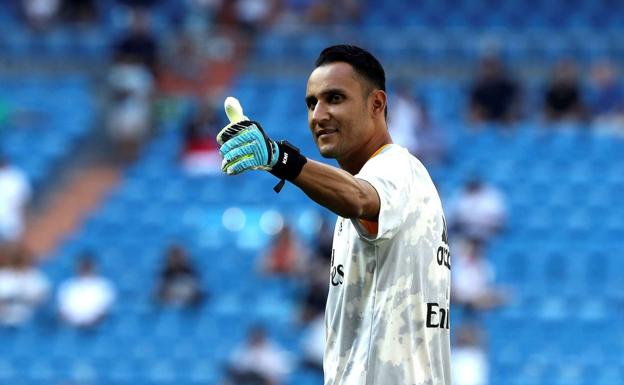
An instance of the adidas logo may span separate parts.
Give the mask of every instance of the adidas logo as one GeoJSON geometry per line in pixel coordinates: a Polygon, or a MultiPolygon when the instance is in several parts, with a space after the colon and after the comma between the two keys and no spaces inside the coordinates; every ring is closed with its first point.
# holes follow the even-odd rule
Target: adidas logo
{"type": "Polygon", "coordinates": [[[288,154],[289,153],[284,153],[283,160],[282,159],[282,164],[286,165],[287,164],[288,154]]]}

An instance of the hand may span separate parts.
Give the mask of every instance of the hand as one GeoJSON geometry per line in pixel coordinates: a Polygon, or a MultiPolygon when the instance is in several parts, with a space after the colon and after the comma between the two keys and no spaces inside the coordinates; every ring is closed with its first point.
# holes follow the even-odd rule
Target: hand
{"type": "Polygon", "coordinates": [[[277,161],[279,153],[278,144],[267,136],[259,123],[252,121],[247,120],[232,124],[224,129],[235,132],[236,133],[221,146],[220,151],[223,157],[222,170],[229,175],[235,175],[251,169],[254,170],[271,170],[277,161]]]}
{"type": "Polygon", "coordinates": [[[299,149],[295,147],[286,141],[277,142],[269,138],[258,122],[251,121],[243,115],[243,111],[238,100],[232,97],[227,97],[224,104],[226,113],[231,123],[221,130],[217,136],[217,142],[221,145],[220,152],[223,157],[222,170],[229,175],[234,175],[249,170],[267,170],[281,180],[273,189],[277,192],[281,191],[285,180],[292,181],[300,174],[307,160],[305,156],[301,155],[299,149]]]}
{"type": "Polygon", "coordinates": [[[221,145],[220,152],[223,157],[222,170],[229,175],[235,175],[251,169],[271,170],[277,161],[279,153],[279,148],[277,143],[269,138],[261,127],[259,123],[248,120],[243,114],[243,111],[238,100],[229,96],[224,103],[226,113],[231,123],[221,130],[217,137],[217,142],[221,145]]]}

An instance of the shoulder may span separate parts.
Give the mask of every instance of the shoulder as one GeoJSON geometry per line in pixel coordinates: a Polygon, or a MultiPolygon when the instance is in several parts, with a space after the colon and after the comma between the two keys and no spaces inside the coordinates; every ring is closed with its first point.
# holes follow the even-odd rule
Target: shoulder
{"type": "Polygon", "coordinates": [[[381,170],[385,172],[390,172],[396,169],[403,169],[410,168],[417,159],[413,156],[402,146],[394,144],[387,145],[365,163],[360,173],[364,173],[368,172],[381,170]]]}

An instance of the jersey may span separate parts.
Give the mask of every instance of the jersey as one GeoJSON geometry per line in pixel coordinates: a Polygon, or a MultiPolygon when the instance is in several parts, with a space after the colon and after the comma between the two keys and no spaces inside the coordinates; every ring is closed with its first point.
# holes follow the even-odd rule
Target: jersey
{"type": "Polygon", "coordinates": [[[368,160],[356,177],[369,182],[376,190],[380,199],[380,213],[375,227],[357,220],[338,217],[334,233],[329,290],[325,316],[326,342],[324,361],[325,385],[450,385],[450,258],[446,226],[439,196],[425,167],[405,149],[395,144],[385,146],[380,153],[368,160]]]}

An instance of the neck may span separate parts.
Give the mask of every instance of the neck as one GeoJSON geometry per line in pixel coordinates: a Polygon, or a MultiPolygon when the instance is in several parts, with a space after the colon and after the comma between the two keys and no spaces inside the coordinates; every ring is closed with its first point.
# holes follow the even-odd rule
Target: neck
{"type": "Polygon", "coordinates": [[[353,175],[357,174],[368,160],[372,157],[375,152],[383,146],[387,144],[391,144],[392,140],[387,130],[385,129],[380,129],[378,135],[374,135],[360,147],[356,149],[350,154],[342,158],[337,160],[341,168],[353,175]]]}

